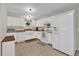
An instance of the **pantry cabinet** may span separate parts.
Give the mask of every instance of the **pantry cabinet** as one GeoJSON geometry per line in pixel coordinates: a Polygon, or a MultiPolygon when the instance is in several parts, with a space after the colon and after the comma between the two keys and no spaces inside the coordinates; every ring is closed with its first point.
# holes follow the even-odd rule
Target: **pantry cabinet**
{"type": "Polygon", "coordinates": [[[54,34],[52,36],[52,44],[54,48],[69,55],[74,55],[77,49],[76,44],[76,31],[75,20],[76,22],[75,15],[74,17],[75,11],[73,10],[71,11],[65,12],[58,15],[54,16],[54,18],[51,18],[56,21],[56,25],[58,26],[55,26],[57,30],[56,32],[54,29],[54,34]]]}

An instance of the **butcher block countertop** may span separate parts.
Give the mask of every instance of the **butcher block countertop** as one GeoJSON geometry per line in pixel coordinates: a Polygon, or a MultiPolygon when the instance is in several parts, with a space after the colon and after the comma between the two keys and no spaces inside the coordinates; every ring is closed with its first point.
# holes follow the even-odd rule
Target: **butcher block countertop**
{"type": "MultiPolygon", "coordinates": [[[[19,29],[12,31],[13,32],[20,32],[31,31],[36,31],[36,30],[28,29],[19,29]]],[[[43,30],[38,30],[39,31],[45,31],[43,30]]],[[[7,33],[11,33],[11,31],[10,32],[8,31],[7,33]]]]}
{"type": "Polygon", "coordinates": [[[17,32],[25,32],[24,28],[23,30],[18,30],[20,29],[14,31],[17,32]]]}
{"type": "MultiPolygon", "coordinates": [[[[28,29],[23,29],[26,31],[36,31],[36,30],[28,29]]],[[[45,31],[43,30],[37,30],[38,31],[45,31]]]]}
{"type": "Polygon", "coordinates": [[[14,41],[15,41],[15,40],[14,36],[6,36],[3,40],[2,42],[14,41]]]}
{"type": "Polygon", "coordinates": [[[15,30],[15,32],[21,32],[30,31],[34,31],[31,29],[21,29],[23,30],[17,29],[19,30],[15,30]]]}

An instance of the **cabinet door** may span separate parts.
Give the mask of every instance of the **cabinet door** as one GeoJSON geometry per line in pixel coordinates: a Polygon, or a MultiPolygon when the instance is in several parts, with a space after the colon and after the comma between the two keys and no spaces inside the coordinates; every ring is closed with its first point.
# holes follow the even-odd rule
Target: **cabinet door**
{"type": "Polygon", "coordinates": [[[35,37],[41,40],[42,34],[41,30],[40,32],[38,31],[35,32],[35,37]]]}
{"type": "Polygon", "coordinates": [[[75,43],[75,37],[73,36],[75,36],[74,32],[75,34],[74,25],[74,11],[70,11],[72,12],[69,12],[65,14],[60,15],[59,18],[60,22],[59,20],[59,28],[60,42],[60,51],[61,51],[69,55],[74,55],[76,50],[75,50],[74,46],[75,48],[74,44],[75,45],[74,41],[75,43]]]}
{"type": "Polygon", "coordinates": [[[55,20],[57,20],[57,23],[56,23],[59,26],[57,28],[58,29],[58,32],[59,34],[56,35],[55,36],[53,35],[53,41],[54,42],[53,45],[54,45],[54,48],[58,50],[61,51],[69,55],[74,55],[76,50],[74,47],[74,42],[76,42],[74,41],[75,39],[74,39],[75,37],[74,37],[74,31],[76,31],[74,30],[74,11],[69,11],[56,16],[55,16],[55,20]],[[58,38],[57,38],[57,35],[58,35],[58,38]],[[56,37],[56,38],[55,38],[56,37]]]}
{"type": "Polygon", "coordinates": [[[52,38],[51,42],[52,41],[53,48],[58,49],[59,51],[60,47],[60,39],[58,33],[57,34],[53,34],[52,38]]]}
{"type": "Polygon", "coordinates": [[[66,15],[60,16],[59,20],[60,18],[60,26],[59,24],[60,30],[60,50],[70,55],[74,55],[74,21],[72,13],[66,15]]]}
{"type": "Polygon", "coordinates": [[[48,37],[48,43],[52,44],[52,33],[48,33],[47,39],[48,37]]]}
{"type": "Polygon", "coordinates": [[[25,40],[25,33],[23,32],[18,32],[17,35],[18,38],[17,41],[20,42],[25,40]]]}
{"type": "Polygon", "coordinates": [[[8,42],[3,42],[2,45],[2,56],[15,56],[15,41],[12,41],[8,42]]]}
{"type": "Polygon", "coordinates": [[[42,32],[42,34],[41,41],[47,43],[48,43],[48,37],[47,32],[42,32]]]}
{"type": "Polygon", "coordinates": [[[12,33],[14,36],[16,43],[18,39],[17,33],[12,33]]]}
{"type": "Polygon", "coordinates": [[[32,33],[34,32],[30,31],[26,31],[25,34],[25,40],[29,40],[32,39],[32,33]]]}

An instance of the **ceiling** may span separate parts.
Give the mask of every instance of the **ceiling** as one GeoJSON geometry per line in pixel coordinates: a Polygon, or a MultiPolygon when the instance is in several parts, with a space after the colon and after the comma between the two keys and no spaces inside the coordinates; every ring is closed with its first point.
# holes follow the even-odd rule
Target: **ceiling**
{"type": "Polygon", "coordinates": [[[33,19],[38,19],[42,17],[47,17],[57,13],[57,12],[64,11],[62,10],[73,8],[79,5],[78,3],[7,3],[7,8],[8,16],[19,17],[24,17],[25,11],[27,13],[25,9],[27,8],[31,8],[35,10],[34,12],[27,14],[30,15],[31,15],[35,18],[33,19]]]}

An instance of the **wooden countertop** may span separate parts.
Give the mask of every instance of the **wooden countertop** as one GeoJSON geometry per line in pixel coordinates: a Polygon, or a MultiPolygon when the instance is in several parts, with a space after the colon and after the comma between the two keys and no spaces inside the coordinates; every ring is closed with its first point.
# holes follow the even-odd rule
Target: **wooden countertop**
{"type": "Polygon", "coordinates": [[[15,32],[25,32],[25,30],[15,30],[15,32]]]}
{"type": "MultiPolygon", "coordinates": [[[[25,29],[21,30],[15,30],[15,32],[20,32],[31,31],[36,31],[36,30],[28,29],[25,29]]],[[[45,31],[43,30],[37,30],[39,31],[45,31]]]]}
{"type": "Polygon", "coordinates": [[[26,31],[34,31],[31,29],[23,29],[26,31]]]}
{"type": "Polygon", "coordinates": [[[15,40],[14,36],[6,36],[3,40],[2,42],[14,41],[15,40]]]}

